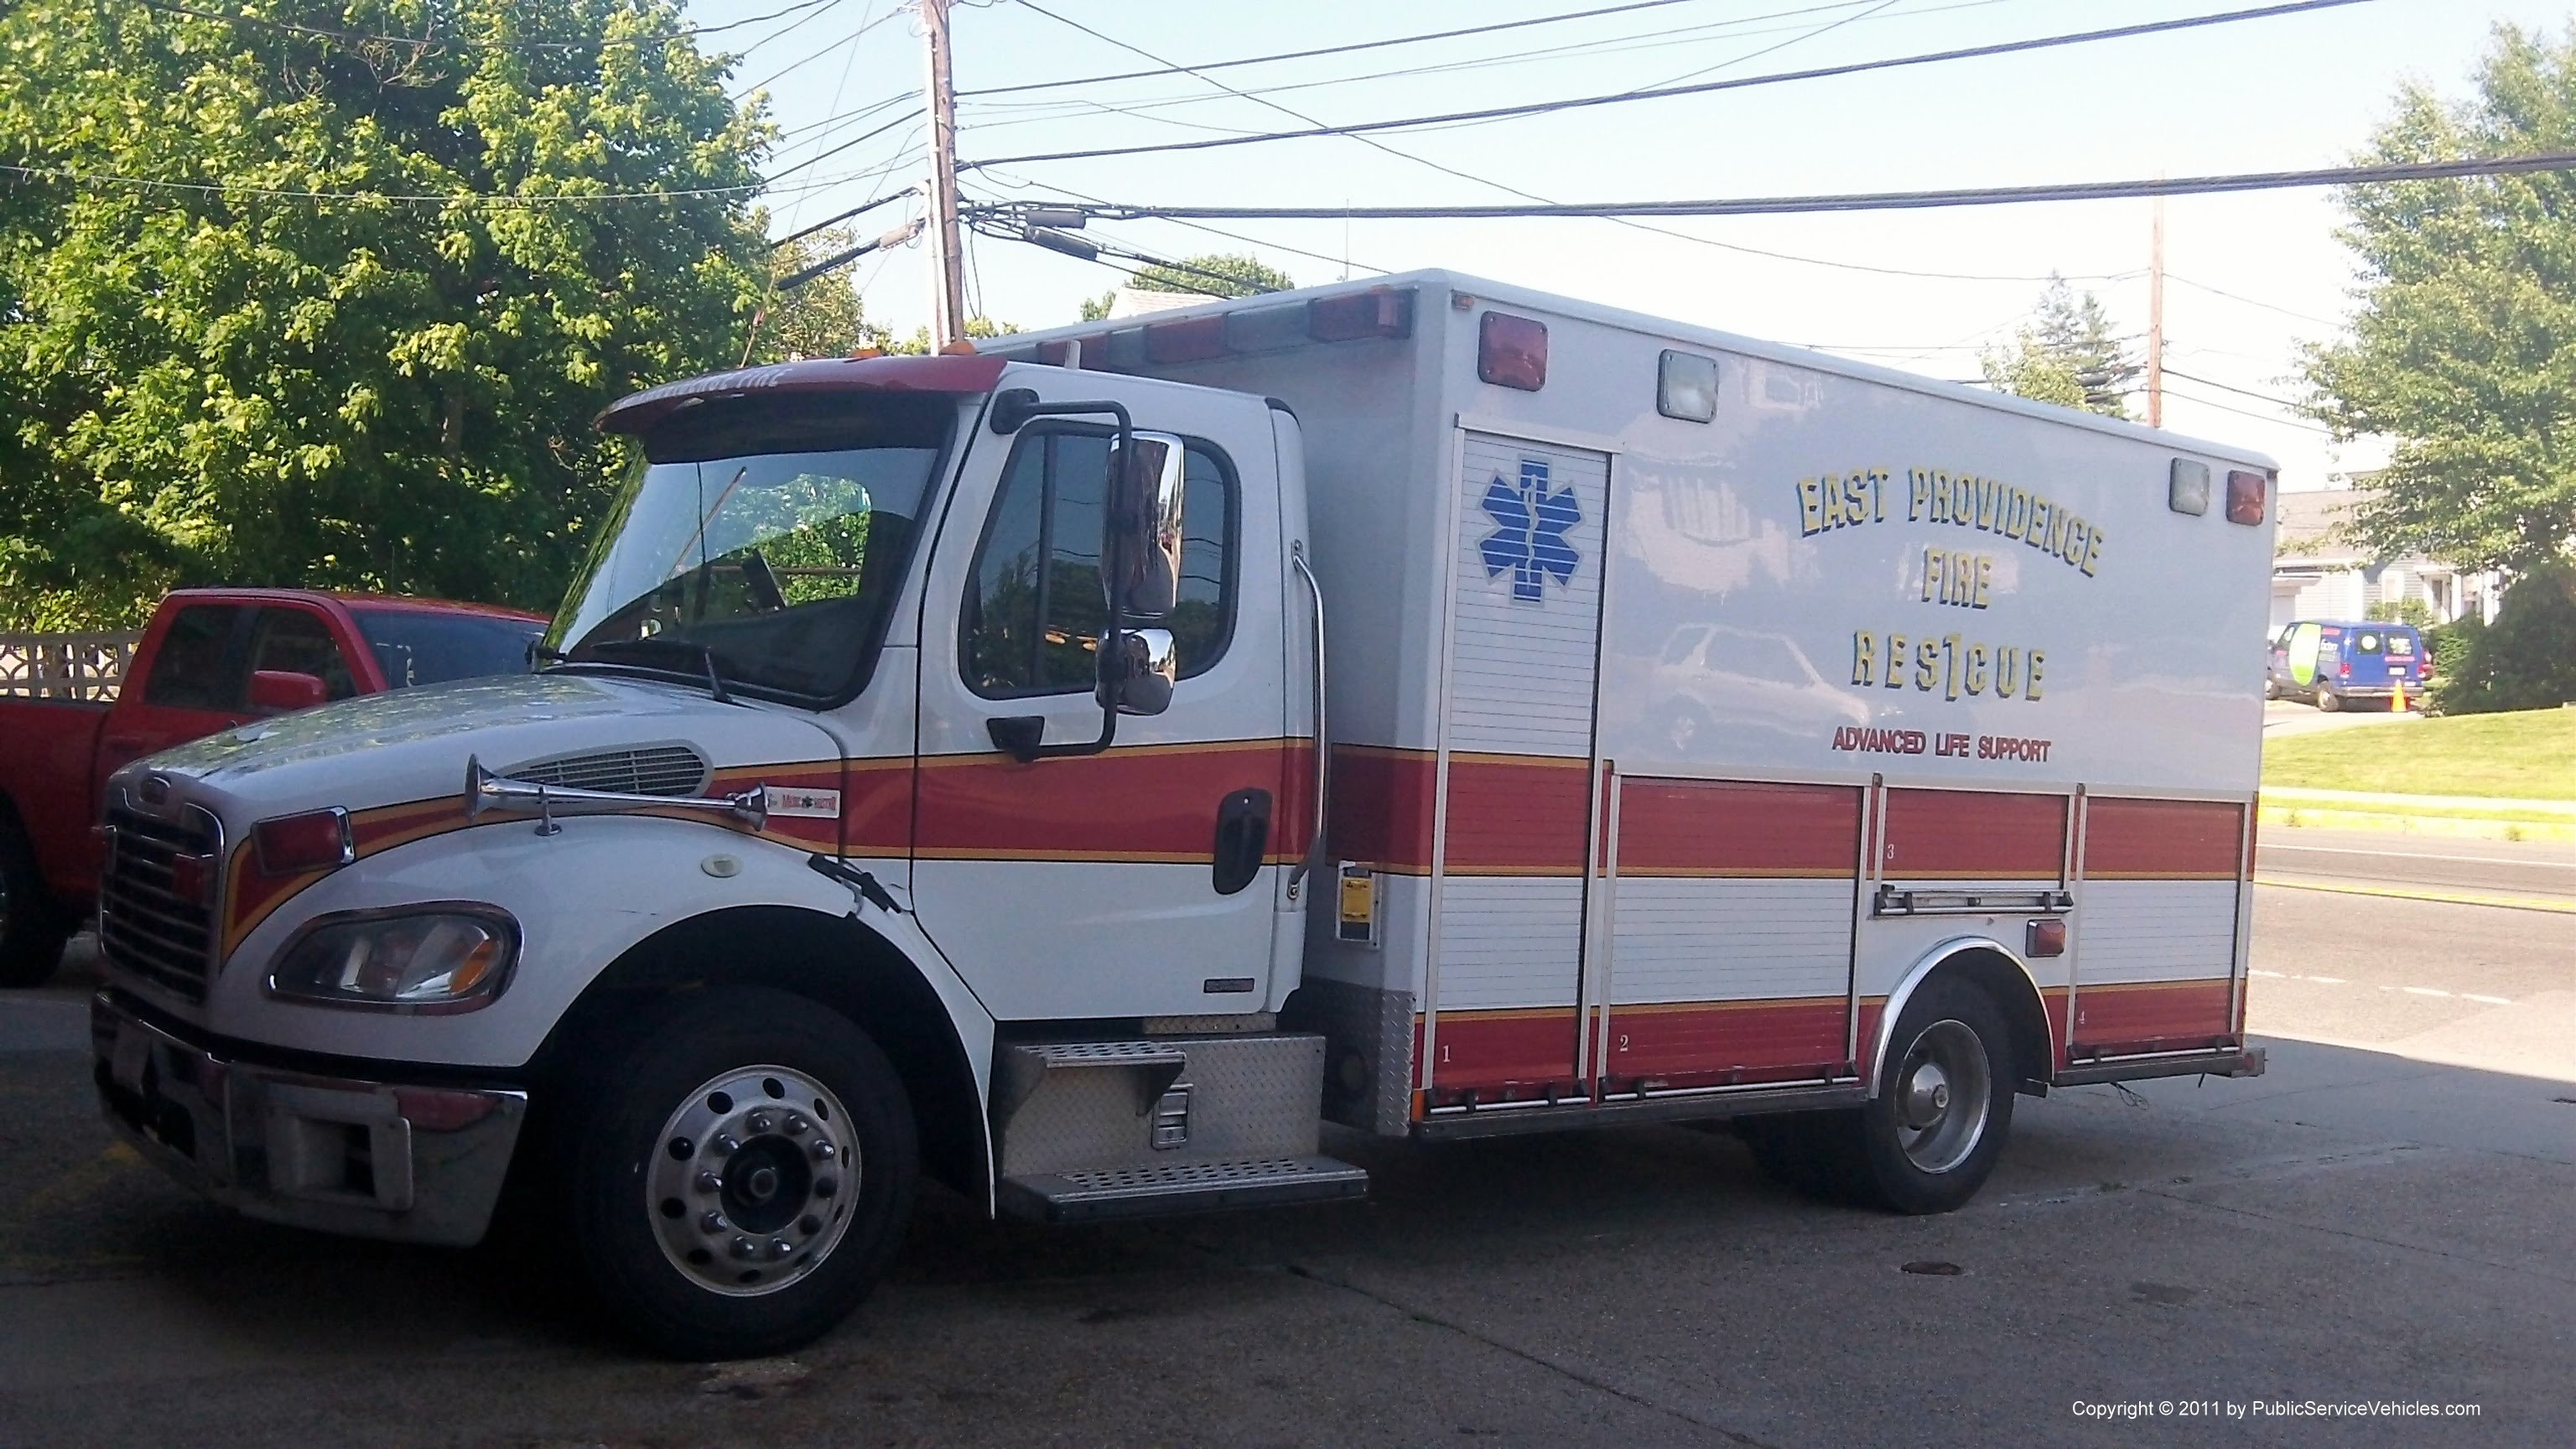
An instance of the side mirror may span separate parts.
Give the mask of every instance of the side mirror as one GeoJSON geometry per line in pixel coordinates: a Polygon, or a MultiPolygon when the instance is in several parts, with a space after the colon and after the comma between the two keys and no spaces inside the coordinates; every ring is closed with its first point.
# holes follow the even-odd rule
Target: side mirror
{"type": "Polygon", "coordinates": [[[1110,473],[1112,494],[1104,527],[1119,536],[1108,541],[1104,556],[1118,560],[1117,576],[1104,584],[1121,590],[1118,611],[1129,622],[1153,622],[1167,617],[1176,606],[1181,564],[1185,446],[1179,438],[1164,434],[1135,432],[1130,447],[1114,451],[1110,473]]]}
{"type": "Polygon", "coordinates": [[[1177,667],[1174,636],[1169,630],[1148,628],[1123,632],[1123,646],[1111,652],[1095,697],[1103,708],[1130,715],[1157,715],[1168,709],[1176,683],[1177,667]]]}
{"type": "Polygon", "coordinates": [[[249,690],[249,704],[253,710],[268,714],[286,713],[317,706],[327,701],[328,690],[323,680],[312,674],[291,671],[257,670],[252,673],[249,690]]]}

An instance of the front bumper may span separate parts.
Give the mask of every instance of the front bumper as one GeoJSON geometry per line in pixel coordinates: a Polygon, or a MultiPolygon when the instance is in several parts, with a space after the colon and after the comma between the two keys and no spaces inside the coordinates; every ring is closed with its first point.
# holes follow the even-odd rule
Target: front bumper
{"type": "Polygon", "coordinates": [[[92,1001],[94,1075],[110,1125],[151,1160],[198,1191],[253,1218],[346,1235],[459,1247],[479,1242],[488,1227],[526,1112],[526,1093],[511,1089],[418,1086],[315,1074],[227,1058],[148,1021],[103,990],[92,1001]]]}

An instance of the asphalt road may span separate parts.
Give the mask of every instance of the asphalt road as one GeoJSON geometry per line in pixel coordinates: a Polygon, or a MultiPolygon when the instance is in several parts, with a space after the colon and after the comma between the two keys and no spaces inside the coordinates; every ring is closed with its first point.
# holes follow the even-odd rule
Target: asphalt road
{"type": "MultiPolygon", "coordinates": [[[[199,1205],[111,1144],[90,1107],[75,988],[0,1002],[0,1445],[450,1444],[656,1446],[755,1444],[1906,1445],[2556,1445],[2576,1435],[2576,1265],[2567,1252],[2576,1163],[2576,919],[2549,912],[2272,886],[2258,890],[2251,1016],[2273,1063],[2266,1078],[2070,1090],[2019,1102],[2011,1151],[1981,1199],[1951,1216],[1908,1220],[1810,1204],[1764,1181],[1729,1138],[1672,1127],[1422,1148],[1343,1142],[1377,1177],[1365,1205],[1068,1231],[980,1223],[955,1200],[930,1198],[894,1277],[848,1326],[792,1360],[716,1370],[637,1359],[588,1319],[540,1258],[393,1249],[257,1227],[199,1205]],[[2255,1416],[2255,1403],[2473,1403],[2477,1418],[2255,1416]],[[2143,1419],[2080,1417],[2075,1405],[2136,1402],[2143,1419]]],[[[2378,870],[2334,879],[2419,888],[2452,863],[2321,857],[2304,836],[2300,870],[2378,870]]],[[[2526,848],[2480,870],[2546,872],[2552,852],[2526,848]]]]}

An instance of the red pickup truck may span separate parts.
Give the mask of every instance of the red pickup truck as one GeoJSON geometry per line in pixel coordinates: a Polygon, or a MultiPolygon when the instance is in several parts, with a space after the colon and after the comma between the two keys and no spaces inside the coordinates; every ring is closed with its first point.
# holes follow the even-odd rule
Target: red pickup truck
{"type": "Polygon", "coordinates": [[[260,589],[180,591],[162,601],[146,630],[116,702],[0,698],[0,986],[38,985],[53,972],[68,934],[93,910],[101,855],[96,826],[105,778],[128,761],[268,715],[411,685],[526,670],[529,646],[546,624],[544,617],[501,608],[397,597],[260,589]]]}

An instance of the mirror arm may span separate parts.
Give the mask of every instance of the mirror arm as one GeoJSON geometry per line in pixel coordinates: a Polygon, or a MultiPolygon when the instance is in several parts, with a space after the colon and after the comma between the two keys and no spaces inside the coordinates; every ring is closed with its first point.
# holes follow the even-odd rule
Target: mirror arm
{"type": "MultiPolygon", "coordinates": [[[[1117,586],[1122,562],[1115,544],[1122,532],[1111,507],[1104,506],[1101,568],[1106,587],[1107,618],[1098,652],[1098,667],[1108,690],[1095,686],[1095,695],[1105,694],[1102,727],[1097,739],[1051,745],[1038,743],[1024,721],[1034,717],[988,720],[988,730],[997,745],[1023,764],[1042,759],[1098,755],[1114,744],[1118,717],[1117,680],[1106,678],[1109,670],[1125,671],[1123,590],[1117,586]]],[[[1115,457],[1123,469],[1134,456],[1134,426],[1127,406],[1114,400],[1043,402],[1029,389],[1011,389],[995,394],[989,410],[989,422],[995,433],[1011,435],[1035,417],[1108,413],[1116,419],[1115,457]]],[[[1112,478],[1104,504],[1114,503],[1121,492],[1112,478]]]]}

